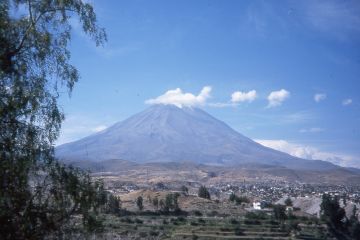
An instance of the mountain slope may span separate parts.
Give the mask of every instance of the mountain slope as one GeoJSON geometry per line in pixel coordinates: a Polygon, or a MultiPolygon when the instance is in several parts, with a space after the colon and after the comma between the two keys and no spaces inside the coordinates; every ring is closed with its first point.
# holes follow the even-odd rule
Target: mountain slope
{"type": "Polygon", "coordinates": [[[252,163],[282,166],[295,169],[330,170],[338,167],[330,163],[322,161],[313,161],[296,158],[284,153],[265,147],[238,133],[223,122],[216,119],[199,108],[180,108],[169,105],[155,105],[141,112],[98,133],[91,135],[80,140],[57,147],[56,154],[60,159],[71,160],[84,160],[100,161],[110,159],[124,159],[140,163],[149,162],[174,162],[189,161],[197,163],[225,165],[235,165],[252,163]]]}

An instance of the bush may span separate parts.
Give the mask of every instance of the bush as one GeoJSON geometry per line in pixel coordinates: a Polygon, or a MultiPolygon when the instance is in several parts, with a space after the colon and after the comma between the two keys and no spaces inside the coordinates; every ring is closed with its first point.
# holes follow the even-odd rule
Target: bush
{"type": "Polygon", "coordinates": [[[131,223],[131,224],[135,222],[130,218],[128,217],[125,217],[127,218],[120,220],[127,223],[131,223]]]}
{"type": "Polygon", "coordinates": [[[205,224],[205,220],[201,218],[199,218],[198,221],[200,224],[205,224]]]}
{"type": "Polygon", "coordinates": [[[234,234],[237,236],[241,236],[244,235],[243,230],[238,227],[237,226],[234,230],[234,234]]]}
{"type": "Polygon", "coordinates": [[[160,234],[158,233],[160,232],[156,231],[151,230],[149,234],[151,235],[149,236],[157,236],[160,234]]]}
{"type": "Polygon", "coordinates": [[[250,225],[259,225],[262,223],[258,220],[254,220],[246,219],[244,222],[245,224],[250,225]]]}
{"type": "Polygon", "coordinates": [[[203,215],[200,211],[196,210],[192,212],[194,213],[193,214],[196,216],[203,216],[203,215]]]}
{"type": "Polygon", "coordinates": [[[231,229],[226,227],[222,227],[221,226],[220,231],[224,232],[231,231],[231,229]]]}
{"type": "Polygon", "coordinates": [[[240,197],[233,193],[231,193],[231,195],[229,197],[229,201],[234,202],[239,205],[243,203],[248,203],[251,201],[245,196],[240,196],[240,197]]]}
{"type": "Polygon", "coordinates": [[[139,235],[141,238],[145,238],[149,235],[145,232],[140,232],[139,235]]]}
{"type": "Polygon", "coordinates": [[[288,206],[292,206],[293,204],[291,199],[289,198],[288,197],[285,201],[285,205],[288,206]]]}
{"type": "Polygon", "coordinates": [[[191,223],[190,221],[190,225],[194,226],[198,226],[199,224],[196,222],[192,221],[191,223]]]}
{"type": "Polygon", "coordinates": [[[232,224],[238,224],[240,222],[235,219],[231,219],[230,222],[232,224]]]}
{"type": "Polygon", "coordinates": [[[179,217],[178,216],[177,221],[183,222],[186,222],[186,219],[183,217],[179,217]]]}
{"type": "Polygon", "coordinates": [[[136,218],[135,221],[135,223],[139,224],[143,224],[143,220],[136,218]]]}
{"type": "Polygon", "coordinates": [[[263,212],[256,212],[258,213],[252,212],[247,212],[245,216],[246,218],[250,219],[254,219],[263,220],[267,219],[267,217],[265,213],[263,212]]]}
{"type": "Polygon", "coordinates": [[[206,214],[208,217],[213,217],[218,215],[218,212],[214,210],[206,214]]]}

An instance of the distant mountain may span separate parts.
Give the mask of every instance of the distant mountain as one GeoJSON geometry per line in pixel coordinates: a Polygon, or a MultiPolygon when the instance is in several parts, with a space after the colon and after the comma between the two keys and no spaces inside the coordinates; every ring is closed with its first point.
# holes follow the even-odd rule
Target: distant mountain
{"type": "Polygon", "coordinates": [[[213,117],[201,109],[184,107],[180,108],[170,105],[155,105],[143,111],[98,133],[91,135],[80,140],[62,145],[56,148],[56,156],[65,161],[75,161],[84,160],[98,162],[111,159],[124,159],[138,163],[157,162],[182,162],[186,161],[203,164],[229,166],[245,164],[261,164],[286,167],[292,169],[331,170],[341,168],[328,162],[316,160],[307,160],[294,157],[287,154],[261,145],[237,132],[221,121],[213,117]]]}

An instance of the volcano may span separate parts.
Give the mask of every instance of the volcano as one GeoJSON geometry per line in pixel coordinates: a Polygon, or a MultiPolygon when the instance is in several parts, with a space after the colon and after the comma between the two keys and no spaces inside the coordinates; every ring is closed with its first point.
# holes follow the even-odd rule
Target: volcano
{"type": "Polygon", "coordinates": [[[111,126],[105,130],[76,141],[62,145],[56,148],[56,156],[63,161],[86,161],[99,162],[112,159],[122,159],[138,163],[159,162],[191,162],[199,164],[228,166],[256,164],[286,167],[292,169],[331,170],[339,167],[326,161],[301,159],[279,151],[263,146],[234,130],[225,123],[215,118],[199,108],[179,107],[172,105],[153,105],[145,110],[111,126]]]}

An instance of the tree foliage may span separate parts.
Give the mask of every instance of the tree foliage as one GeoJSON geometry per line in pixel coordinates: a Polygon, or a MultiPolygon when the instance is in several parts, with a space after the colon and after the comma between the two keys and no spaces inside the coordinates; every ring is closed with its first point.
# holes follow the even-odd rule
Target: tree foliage
{"type": "Polygon", "coordinates": [[[285,206],[278,204],[273,206],[273,211],[275,219],[283,221],[284,219],[285,221],[287,217],[286,214],[286,210],[285,206]]]}
{"type": "Polygon", "coordinates": [[[210,193],[209,193],[208,189],[204,186],[200,186],[199,190],[198,191],[198,195],[200,198],[211,199],[210,193]]]}
{"type": "Polygon", "coordinates": [[[322,202],[320,206],[321,208],[321,217],[331,228],[336,229],[343,229],[343,222],[346,217],[344,209],[340,207],[339,200],[337,197],[333,197],[327,194],[324,194],[322,198],[322,202]]]}
{"type": "Polygon", "coordinates": [[[189,189],[184,185],[181,186],[181,192],[182,190],[183,194],[188,195],[189,191],[189,189]]]}
{"type": "Polygon", "coordinates": [[[340,206],[338,197],[333,197],[325,193],[322,198],[321,209],[321,217],[327,224],[332,232],[337,238],[348,239],[360,239],[360,223],[358,217],[356,205],[355,204],[351,215],[349,219],[346,217],[345,210],[342,208],[340,206]]]}
{"type": "Polygon", "coordinates": [[[292,206],[293,204],[291,198],[288,197],[285,201],[285,205],[288,206],[292,206]]]}
{"type": "Polygon", "coordinates": [[[136,204],[139,210],[142,211],[144,207],[143,206],[143,200],[142,196],[139,196],[136,200],[136,204]]]}
{"type": "Polygon", "coordinates": [[[348,224],[349,233],[352,238],[358,240],[360,240],[360,224],[357,212],[357,208],[355,204],[353,207],[352,215],[350,217],[347,226],[348,224]]]}
{"type": "Polygon", "coordinates": [[[121,201],[120,197],[115,196],[112,194],[107,194],[107,203],[105,207],[105,212],[108,213],[115,214],[119,214],[121,209],[121,201]]]}
{"type": "Polygon", "coordinates": [[[251,201],[245,196],[240,196],[240,197],[235,194],[236,193],[231,193],[229,197],[229,201],[234,202],[239,205],[243,203],[248,203],[251,201]]]}
{"type": "Polygon", "coordinates": [[[75,168],[65,166],[57,162],[54,158],[54,142],[57,138],[64,116],[58,105],[58,100],[61,90],[65,88],[70,93],[79,78],[79,74],[75,67],[69,63],[70,53],[67,47],[70,40],[71,32],[70,17],[77,17],[81,23],[83,31],[93,39],[97,45],[106,41],[105,31],[97,26],[96,16],[91,5],[80,0],[1,0],[0,5],[0,185],[0,209],[1,239],[41,239],[62,229],[70,223],[69,218],[76,214],[81,214],[84,226],[89,230],[93,230],[93,226],[98,226],[96,214],[100,205],[106,201],[106,195],[103,189],[103,184],[99,181],[93,181],[88,174],[75,168]]]}
{"type": "Polygon", "coordinates": [[[157,196],[156,197],[152,199],[152,203],[155,209],[157,210],[159,206],[159,200],[157,196]]]}

